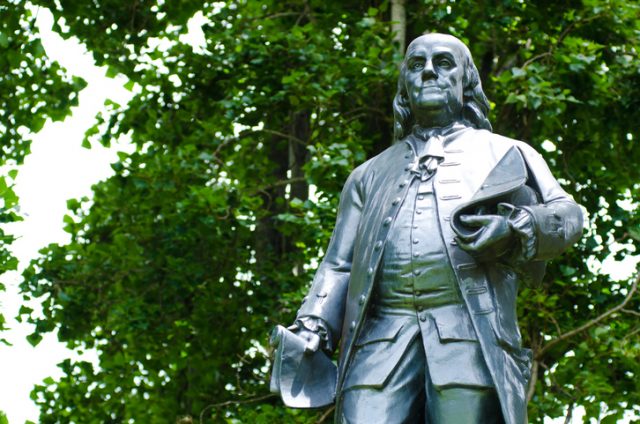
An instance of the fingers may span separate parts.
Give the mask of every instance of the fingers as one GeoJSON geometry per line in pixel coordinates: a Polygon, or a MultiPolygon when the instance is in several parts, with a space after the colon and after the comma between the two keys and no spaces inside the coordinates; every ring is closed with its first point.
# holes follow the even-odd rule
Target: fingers
{"type": "Polygon", "coordinates": [[[305,346],[305,354],[309,354],[313,353],[317,351],[320,345],[320,338],[317,334],[309,332],[308,334],[307,343],[305,346]]]}
{"type": "Polygon", "coordinates": [[[480,227],[479,229],[471,233],[464,234],[460,233],[457,233],[458,237],[456,237],[457,242],[458,241],[462,241],[464,243],[469,243],[480,238],[482,234],[485,230],[485,227],[480,227]]]}
{"type": "Polygon", "coordinates": [[[461,222],[469,226],[475,227],[479,227],[484,226],[493,222],[497,219],[499,219],[502,217],[495,215],[461,215],[460,218],[461,222]]]}
{"type": "Polygon", "coordinates": [[[471,240],[466,241],[456,237],[456,241],[459,247],[464,250],[468,252],[476,252],[481,250],[487,247],[486,240],[485,238],[479,237],[479,238],[471,240]]]}
{"type": "Polygon", "coordinates": [[[511,234],[506,218],[498,215],[485,215],[481,216],[469,215],[459,217],[461,221],[473,228],[480,226],[480,229],[467,236],[460,235],[455,239],[461,249],[474,254],[484,254],[495,249],[504,250],[511,234]]]}

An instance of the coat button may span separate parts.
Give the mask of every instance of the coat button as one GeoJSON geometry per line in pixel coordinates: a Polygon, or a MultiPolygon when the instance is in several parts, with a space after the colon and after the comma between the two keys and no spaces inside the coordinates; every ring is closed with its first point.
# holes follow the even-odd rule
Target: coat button
{"type": "Polygon", "coordinates": [[[417,210],[414,212],[418,215],[422,214],[422,211],[418,209],[419,210],[417,210]]]}
{"type": "Polygon", "coordinates": [[[399,204],[401,202],[401,198],[399,197],[398,197],[394,199],[392,203],[394,206],[399,204]]]}
{"type": "Polygon", "coordinates": [[[417,244],[419,243],[419,239],[415,238],[413,240],[413,244],[417,244]]]}
{"type": "Polygon", "coordinates": [[[359,297],[359,304],[362,305],[364,304],[366,300],[366,296],[364,294],[359,297]]]}
{"type": "Polygon", "coordinates": [[[385,226],[388,226],[392,221],[392,217],[388,217],[383,221],[383,225],[385,226]]]}
{"type": "Polygon", "coordinates": [[[354,321],[351,322],[349,327],[352,332],[354,330],[356,326],[356,322],[354,321]]]}
{"type": "Polygon", "coordinates": [[[427,317],[426,314],[422,314],[419,319],[423,322],[426,321],[427,317]]]}
{"type": "Polygon", "coordinates": [[[373,275],[373,271],[374,271],[372,267],[369,267],[367,271],[367,273],[369,276],[373,275]]]}
{"type": "Polygon", "coordinates": [[[377,241],[374,246],[375,251],[376,250],[380,250],[383,244],[382,241],[377,241]]]}

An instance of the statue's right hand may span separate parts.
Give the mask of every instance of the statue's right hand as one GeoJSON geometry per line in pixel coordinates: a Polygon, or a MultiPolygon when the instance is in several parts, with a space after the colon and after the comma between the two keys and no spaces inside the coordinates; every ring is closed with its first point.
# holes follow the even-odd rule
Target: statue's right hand
{"type": "Polygon", "coordinates": [[[315,352],[319,349],[320,345],[321,339],[320,335],[315,332],[309,330],[304,327],[297,324],[294,324],[287,328],[294,333],[299,337],[306,340],[305,351],[306,354],[311,354],[315,352]]]}

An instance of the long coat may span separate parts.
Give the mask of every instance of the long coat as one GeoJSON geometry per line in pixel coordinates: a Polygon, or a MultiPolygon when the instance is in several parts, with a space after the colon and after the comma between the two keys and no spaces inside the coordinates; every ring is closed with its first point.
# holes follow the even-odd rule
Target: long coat
{"type": "MultiPolygon", "coordinates": [[[[440,229],[463,299],[472,319],[486,363],[498,393],[506,424],[522,424],[526,422],[526,390],[530,374],[530,351],[522,348],[516,313],[516,298],[519,281],[531,282],[542,277],[544,261],[556,256],[579,238],[582,230],[582,214],[579,207],[555,180],[541,156],[525,143],[485,131],[466,128],[444,138],[444,159],[440,164],[433,183],[440,229]],[[536,191],[539,201],[537,205],[523,206],[533,217],[535,255],[525,262],[511,263],[480,263],[457,246],[451,224],[452,212],[479,199],[499,198],[526,185],[536,191]]],[[[337,391],[337,418],[340,414],[341,387],[354,352],[354,344],[363,326],[376,275],[388,235],[408,191],[411,174],[417,163],[417,155],[410,140],[405,138],[352,171],[342,191],[336,225],[329,246],[316,274],[309,293],[297,316],[321,318],[329,328],[334,344],[340,340],[340,352],[337,391]]]]}

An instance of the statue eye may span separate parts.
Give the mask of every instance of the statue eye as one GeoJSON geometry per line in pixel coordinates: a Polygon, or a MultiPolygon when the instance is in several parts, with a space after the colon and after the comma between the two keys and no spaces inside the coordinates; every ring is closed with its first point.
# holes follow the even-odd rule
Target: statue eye
{"type": "Polygon", "coordinates": [[[454,64],[450,59],[446,58],[442,58],[438,60],[438,66],[449,69],[450,68],[454,67],[454,64]]]}
{"type": "Polygon", "coordinates": [[[410,64],[410,69],[413,70],[420,70],[424,68],[424,63],[421,61],[415,61],[411,63],[410,64]]]}

